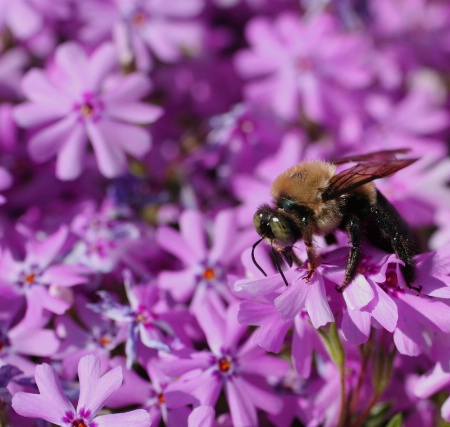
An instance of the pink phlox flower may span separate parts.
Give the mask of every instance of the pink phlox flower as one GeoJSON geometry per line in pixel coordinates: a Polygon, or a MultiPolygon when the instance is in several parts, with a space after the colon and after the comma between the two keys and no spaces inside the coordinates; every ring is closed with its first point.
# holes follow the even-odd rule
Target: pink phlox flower
{"type": "Polygon", "coordinates": [[[127,325],[117,322],[91,310],[88,306],[89,299],[80,294],[75,297],[74,309],[77,314],[78,323],[71,317],[67,315],[59,316],[55,319],[55,330],[57,335],[61,340],[61,345],[56,356],[61,360],[64,378],[69,379],[75,379],[79,361],[85,354],[93,354],[100,359],[102,370],[106,370],[110,357],[111,352],[120,344],[126,341],[128,332],[127,325]]]}
{"type": "Polygon", "coordinates": [[[57,155],[56,173],[59,179],[70,180],[79,177],[83,169],[87,140],[91,142],[100,171],[105,176],[111,178],[124,173],[127,169],[126,153],[140,158],[149,151],[151,141],[148,131],[137,125],[153,123],[161,114],[162,110],[158,107],[137,101],[150,90],[150,83],[147,77],[139,73],[135,73],[124,76],[112,76],[116,66],[116,55],[113,45],[103,44],[89,56],[84,51],[80,46],[72,42],[59,46],[55,53],[54,67],[46,72],[39,69],[33,69],[26,74],[22,82],[24,94],[28,97],[28,101],[15,108],[15,119],[22,127],[40,129],[29,139],[29,151],[34,161],[43,162],[57,155]]]}
{"type": "Polygon", "coordinates": [[[247,95],[252,101],[268,103],[279,116],[291,120],[302,110],[308,118],[317,121],[324,121],[332,104],[327,91],[337,88],[345,88],[347,92],[366,86],[372,78],[368,65],[368,49],[361,37],[340,31],[332,17],[324,13],[301,20],[297,14],[282,13],[272,22],[265,18],[258,17],[251,20],[247,26],[246,33],[251,49],[239,51],[236,58],[237,69],[245,77],[250,78],[259,77],[258,81],[247,83],[247,95]]]}
{"type": "Polygon", "coordinates": [[[196,19],[204,7],[204,0],[174,0],[167,4],[159,0],[114,0],[110,3],[94,5],[94,12],[86,8],[80,8],[80,15],[84,25],[80,33],[82,39],[88,43],[97,43],[101,40],[111,38],[111,29],[117,45],[123,64],[131,64],[134,60],[139,70],[149,70],[153,65],[153,59],[149,53],[152,53],[164,62],[174,62],[182,58],[184,54],[196,54],[202,46],[203,27],[196,19]]]}
{"type": "Polygon", "coordinates": [[[196,313],[197,319],[205,334],[210,350],[199,352],[180,352],[177,358],[176,353],[166,356],[161,363],[160,368],[167,374],[173,377],[180,377],[177,383],[178,390],[190,393],[199,399],[201,405],[214,406],[222,389],[224,389],[234,426],[240,427],[257,425],[257,418],[256,407],[271,413],[278,413],[281,408],[281,400],[274,395],[267,383],[266,378],[268,371],[272,375],[282,375],[287,371],[288,367],[285,361],[266,355],[263,349],[255,344],[251,337],[241,343],[246,328],[238,324],[236,317],[238,308],[236,304],[231,305],[226,311],[210,304],[205,304],[202,311],[196,313]]]}
{"type": "Polygon", "coordinates": [[[105,291],[98,291],[101,301],[95,304],[89,304],[90,308],[106,317],[114,320],[119,323],[124,322],[128,324],[128,335],[126,343],[127,367],[131,367],[137,357],[139,340],[148,348],[166,351],[170,351],[171,347],[178,347],[183,341],[190,344],[187,335],[182,331],[187,319],[183,312],[168,307],[160,303],[159,297],[160,291],[156,284],[150,283],[136,284],[130,272],[125,270],[124,274],[125,290],[130,305],[119,304],[112,295],[105,291]]]}
{"type": "Polygon", "coordinates": [[[70,17],[70,5],[68,1],[62,0],[56,4],[50,0],[19,0],[12,2],[5,0],[0,0],[0,28],[8,27],[15,37],[21,40],[25,40],[35,35],[44,28],[45,24],[50,25],[45,21],[66,18],[70,17]]]}
{"type": "Polygon", "coordinates": [[[129,1],[125,0],[115,0],[116,6],[120,12],[124,23],[132,32],[134,39],[132,43],[139,49],[143,44],[149,47],[160,59],[170,62],[177,60],[182,56],[183,50],[196,52],[200,46],[202,32],[200,25],[192,20],[200,13],[204,6],[204,0],[173,0],[170,4],[157,0],[144,1],[140,0],[129,1]]]}
{"type": "Polygon", "coordinates": [[[222,180],[232,180],[234,174],[250,171],[265,157],[273,155],[273,151],[278,147],[277,141],[282,137],[281,124],[272,116],[266,112],[256,109],[252,109],[246,105],[242,103],[236,105],[227,113],[211,117],[210,122],[211,130],[206,138],[208,143],[200,155],[200,159],[207,168],[216,168],[222,180]]]}
{"type": "Polygon", "coordinates": [[[64,256],[67,250],[65,246],[69,231],[66,226],[61,226],[56,232],[41,239],[31,236],[25,246],[25,255],[22,261],[16,260],[8,249],[4,249],[1,255],[0,264],[1,268],[0,277],[3,287],[9,289],[13,294],[26,296],[28,304],[39,306],[57,314],[62,314],[69,308],[72,302],[72,292],[67,288],[80,284],[86,283],[88,279],[87,275],[90,271],[79,265],[70,265],[65,263],[64,256]]]}
{"type": "Polygon", "coordinates": [[[243,232],[238,229],[235,212],[231,210],[223,210],[218,213],[211,227],[211,245],[207,244],[207,232],[210,225],[204,216],[198,211],[184,211],[180,218],[180,232],[166,226],[161,227],[157,230],[156,239],[161,247],[175,256],[183,263],[184,270],[176,271],[162,271],[158,277],[158,281],[162,288],[167,290],[172,294],[176,301],[186,302],[192,298],[193,309],[196,310],[196,305],[205,298],[220,299],[227,301],[232,301],[234,297],[232,291],[227,284],[226,275],[242,271],[238,262],[241,252],[250,244],[250,232],[243,232]]]}
{"type": "Polygon", "coordinates": [[[16,300],[5,299],[2,304],[2,311],[5,315],[4,319],[0,322],[0,358],[3,363],[9,363],[18,367],[26,374],[31,374],[36,366],[26,357],[47,357],[55,354],[59,350],[60,342],[54,330],[48,327],[50,316],[42,312],[42,308],[37,304],[28,304],[23,317],[21,317],[22,305],[14,301],[16,300]]]}
{"type": "Polygon", "coordinates": [[[270,378],[269,380],[274,388],[283,399],[283,409],[277,414],[269,414],[269,418],[276,427],[287,427],[292,425],[295,419],[299,419],[305,426],[308,418],[305,408],[308,404],[308,387],[304,380],[292,371],[283,376],[276,378],[270,378]]]}
{"type": "Polygon", "coordinates": [[[121,211],[105,202],[98,210],[93,204],[88,205],[83,211],[74,218],[71,225],[71,229],[80,239],[76,242],[70,255],[70,259],[74,262],[80,263],[99,273],[108,273],[113,271],[121,264],[141,274],[148,274],[147,268],[142,263],[144,248],[149,243],[144,238],[143,231],[135,222],[128,218],[128,214],[123,215],[121,211]]]}
{"type": "MultiPolygon", "coordinates": [[[[439,392],[443,390],[447,390],[450,385],[450,372],[442,368],[441,364],[437,363],[432,369],[417,379],[414,384],[413,390],[412,390],[415,396],[420,399],[427,399],[439,392]]],[[[450,398],[447,398],[442,404],[440,412],[442,418],[448,422],[450,419],[450,398]]]]}
{"type": "Polygon", "coordinates": [[[416,292],[408,290],[407,286],[400,271],[398,261],[393,263],[387,262],[383,267],[383,273],[387,280],[378,284],[377,291],[379,296],[381,289],[397,307],[398,315],[397,325],[394,332],[394,342],[399,352],[406,355],[416,356],[427,350],[430,344],[428,337],[435,332],[449,333],[450,329],[450,306],[447,301],[450,295],[449,291],[448,276],[445,272],[445,265],[448,265],[448,249],[434,253],[430,253],[417,256],[418,266],[418,275],[415,285],[422,286],[421,296],[417,296],[416,292]]]}
{"type": "Polygon", "coordinates": [[[370,4],[373,12],[375,34],[378,39],[385,42],[386,46],[397,53],[398,57],[397,62],[403,63],[408,68],[427,65],[447,69],[448,65],[443,58],[448,57],[448,44],[450,40],[449,21],[449,5],[445,2],[439,2],[425,0],[399,1],[380,0],[370,4]]]}
{"type": "Polygon", "coordinates": [[[418,88],[412,88],[398,103],[386,96],[374,94],[367,97],[365,107],[371,122],[360,137],[365,139],[366,150],[371,149],[407,147],[412,149],[416,156],[433,156],[439,158],[445,151],[442,142],[437,138],[443,130],[449,129],[450,117],[448,113],[426,90],[418,88]]]}
{"type": "Polygon", "coordinates": [[[235,286],[242,289],[255,296],[274,296],[273,302],[274,306],[280,314],[283,320],[292,320],[305,309],[313,325],[317,328],[335,320],[329,305],[323,277],[323,268],[321,265],[308,283],[303,279],[309,271],[305,268],[293,268],[284,272],[287,281],[290,286],[285,286],[283,279],[279,273],[265,277],[256,279],[243,279],[238,281],[235,286]]]}
{"type": "Polygon", "coordinates": [[[76,410],[65,395],[58,377],[53,367],[46,363],[36,366],[35,380],[41,394],[36,394],[21,392],[16,393],[13,398],[12,405],[15,411],[22,416],[42,419],[62,427],[82,426],[87,427],[105,427],[113,425],[126,425],[130,427],[149,427],[151,423],[150,416],[147,411],[140,409],[120,414],[111,414],[96,416],[111,395],[121,386],[123,378],[121,367],[117,367],[108,372],[101,377],[100,362],[95,356],[87,355],[80,360],[78,371],[80,386],[80,394],[76,410]]]}

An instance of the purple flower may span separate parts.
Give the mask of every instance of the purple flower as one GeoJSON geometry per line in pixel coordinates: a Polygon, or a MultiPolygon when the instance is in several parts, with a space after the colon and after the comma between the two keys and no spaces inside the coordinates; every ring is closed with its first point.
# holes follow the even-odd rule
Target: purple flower
{"type": "Polygon", "coordinates": [[[136,125],[154,122],[161,114],[161,108],[137,101],[150,89],[150,83],[144,75],[136,73],[108,80],[116,65],[116,56],[113,45],[107,44],[102,45],[88,57],[82,48],[74,43],[68,43],[59,47],[55,54],[54,68],[46,73],[42,70],[34,69],[28,72],[23,81],[23,90],[29,101],[16,107],[15,118],[21,126],[29,128],[40,128],[29,140],[29,151],[34,161],[43,162],[57,155],[56,175],[61,179],[68,180],[77,178],[83,170],[87,139],[92,144],[98,165],[102,174],[108,177],[118,176],[126,171],[127,164],[126,153],[140,158],[150,149],[150,137],[148,131],[136,125]]]}
{"type": "Polygon", "coordinates": [[[114,426],[147,427],[151,425],[150,416],[147,411],[140,409],[121,414],[111,414],[95,417],[109,397],[113,393],[121,386],[123,378],[121,367],[116,367],[101,377],[99,358],[91,355],[83,357],[80,361],[78,370],[80,385],[80,395],[76,409],[64,394],[58,377],[53,367],[45,363],[36,367],[35,379],[41,394],[35,394],[19,392],[13,396],[12,406],[17,413],[25,417],[40,418],[62,427],[110,427],[114,426]]]}
{"type": "MultiPolygon", "coordinates": [[[[302,110],[309,119],[322,122],[326,120],[328,111],[334,102],[329,95],[330,90],[344,88],[348,91],[363,87],[369,83],[371,78],[367,63],[368,51],[363,39],[339,31],[331,15],[320,14],[301,20],[297,14],[284,13],[277,17],[274,22],[258,17],[250,21],[246,29],[247,36],[251,49],[239,52],[236,58],[236,65],[241,74],[248,78],[260,77],[257,82],[252,82],[247,85],[247,95],[252,101],[269,103],[275,112],[283,118],[292,119],[302,110]]],[[[336,96],[345,97],[343,93],[337,92],[336,96]]]]}
{"type": "Polygon", "coordinates": [[[212,298],[217,299],[218,296],[227,301],[233,301],[233,295],[226,281],[226,275],[239,270],[237,261],[243,249],[251,243],[249,232],[240,233],[236,227],[235,213],[231,210],[224,210],[219,213],[214,221],[212,233],[213,237],[213,244],[209,248],[206,239],[206,220],[198,211],[185,211],[180,217],[180,233],[169,227],[160,227],[157,232],[156,238],[161,247],[181,260],[185,268],[180,271],[162,271],[159,276],[158,281],[163,288],[169,290],[176,300],[185,302],[194,295],[193,302],[194,306],[205,298],[212,298]]]}
{"type": "Polygon", "coordinates": [[[120,304],[106,291],[97,292],[101,298],[101,302],[88,305],[91,309],[117,322],[128,324],[128,335],[126,343],[127,367],[131,368],[136,359],[139,340],[148,348],[165,351],[169,351],[171,346],[178,346],[183,338],[183,326],[187,324],[188,317],[182,311],[173,309],[169,310],[159,303],[159,289],[155,283],[148,283],[136,284],[130,272],[125,270],[124,274],[125,289],[129,302],[129,306],[120,304]]]}
{"type": "Polygon", "coordinates": [[[25,295],[29,305],[36,305],[58,314],[64,313],[71,306],[72,294],[67,288],[87,282],[86,274],[88,270],[83,266],[65,264],[62,259],[63,248],[68,236],[68,228],[62,225],[57,231],[41,240],[30,236],[26,246],[26,257],[21,261],[14,259],[11,252],[7,249],[3,250],[0,258],[1,272],[0,270],[1,289],[11,295],[25,295]]]}
{"type": "Polygon", "coordinates": [[[214,406],[222,388],[224,389],[234,426],[240,427],[257,425],[257,417],[256,408],[260,408],[270,413],[279,413],[281,402],[271,391],[265,379],[266,375],[269,371],[274,375],[282,375],[287,371],[288,365],[282,360],[266,355],[260,347],[254,344],[251,338],[239,344],[246,328],[236,322],[237,305],[231,305],[226,312],[222,309],[206,303],[202,310],[197,312],[197,319],[205,334],[210,350],[198,352],[179,352],[178,357],[174,357],[177,353],[166,355],[167,361],[161,362],[161,369],[172,377],[180,376],[177,389],[194,395],[199,400],[201,405],[214,406]]]}

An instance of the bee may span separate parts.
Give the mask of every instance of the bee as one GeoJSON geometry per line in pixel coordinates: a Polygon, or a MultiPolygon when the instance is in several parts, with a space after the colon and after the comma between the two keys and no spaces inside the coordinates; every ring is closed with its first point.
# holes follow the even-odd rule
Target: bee
{"type": "Polygon", "coordinates": [[[266,204],[259,207],[253,218],[255,229],[261,237],[252,247],[252,260],[259,270],[266,275],[255,259],[254,252],[257,245],[263,240],[270,244],[275,256],[275,263],[286,285],[288,284],[276,256],[278,252],[282,256],[289,266],[293,266],[294,256],[292,249],[295,243],[302,239],[305,243],[308,262],[308,273],[304,278],[309,282],[319,263],[319,259],[313,244],[313,235],[326,236],[338,229],[345,231],[349,238],[350,247],[343,283],[336,288],[341,291],[355,278],[362,256],[361,242],[365,238],[375,246],[387,252],[395,253],[404,264],[401,269],[408,287],[420,293],[422,286],[413,286],[416,276],[416,268],[414,258],[414,243],[407,225],[393,206],[377,189],[372,181],[389,176],[415,162],[416,158],[398,159],[396,155],[407,153],[409,149],[395,149],[376,152],[344,158],[333,162],[317,161],[308,161],[300,163],[288,169],[274,180],[271,189],[274,208],[266,204]],[[347,163],[356,164],[336,174],[336,166],[347,163]]]}

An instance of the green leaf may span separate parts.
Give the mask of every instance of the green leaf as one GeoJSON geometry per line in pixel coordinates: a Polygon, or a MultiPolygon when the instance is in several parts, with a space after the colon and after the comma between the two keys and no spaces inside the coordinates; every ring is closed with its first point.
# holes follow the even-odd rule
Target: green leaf
{"type": "Polygon", "coordinates": [[[402,427],[403,421],[403,414],[401,413],[397,413],[388,423],[386,427],[402,427]]]}

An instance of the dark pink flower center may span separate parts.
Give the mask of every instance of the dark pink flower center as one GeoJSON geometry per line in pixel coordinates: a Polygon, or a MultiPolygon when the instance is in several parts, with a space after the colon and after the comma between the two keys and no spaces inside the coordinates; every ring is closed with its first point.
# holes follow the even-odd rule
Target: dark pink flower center
{"type": "Polygon", "coordinates": [[[149,19],[148,20],[149,17],[147,13],[142,10],[136,10],[133,15],[131,19],[131,21],[132,25],[138,28],[141,28],[146,25],[149,19]]]}
{"type": "Polygon", "coordinates": [[[80,120],[84,121],[89,120],[97,121],[100,119],[104,109],[104,105],[101,99],[96,95],[92,93],[84,93],[83,96],[83,101],[74,105],[74,109],[79,113],[80,120]]]}
{"type": "Polygon", "coordinates": [[[298,59],[296,64],[299,71],[304,72],[311,71],[313,67],[313,62],[311,58],[304,56],[306,57],[301,57],[298,59]]]}
{"type": "Polygon", "coordinates": [[[219,359],[217,363],[218,363],[219,370],[222,372],[227,372],[230,370],[232,366],[232,362],[231,358],[227,357],[223,357],[219,359]]]}

